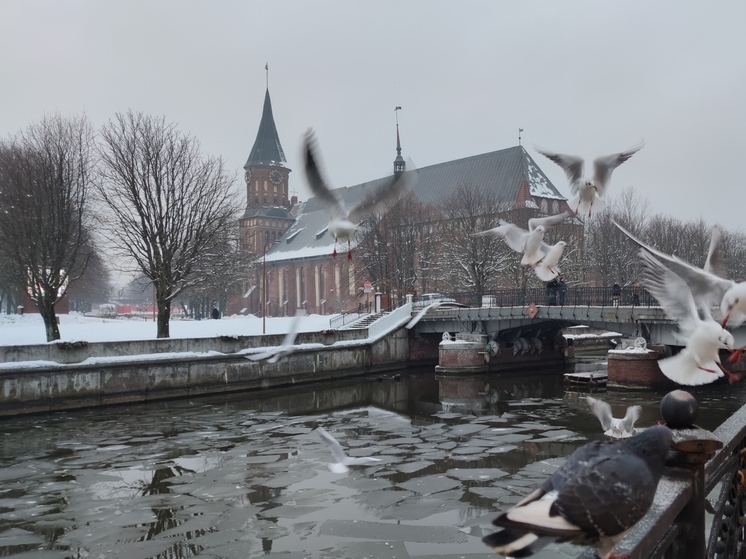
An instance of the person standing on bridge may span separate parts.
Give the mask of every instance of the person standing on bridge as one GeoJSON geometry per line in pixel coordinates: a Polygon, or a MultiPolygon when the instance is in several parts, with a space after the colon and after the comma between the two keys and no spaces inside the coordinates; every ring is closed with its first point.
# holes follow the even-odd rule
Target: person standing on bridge
{"type": "Polygon", "coordinates": [[[619,284],[618,283],[614,283],[612,287],[612,302],[613,306],[618,307],[621,294],[621,288],[619,284]]]}
{"type": "Polygon", "coordinates": [[[563,276],[561,274],[557,279],[558,301],[560,306],[564,306],[566,298],[567,286],[563,276]]]}
{"type": "Polygon", "coordinates": [[[557,304],[557,292],[559,287],[559,283],[556,277],[546,284],[546,291],[547,305],[552,306],[557,304]]]}

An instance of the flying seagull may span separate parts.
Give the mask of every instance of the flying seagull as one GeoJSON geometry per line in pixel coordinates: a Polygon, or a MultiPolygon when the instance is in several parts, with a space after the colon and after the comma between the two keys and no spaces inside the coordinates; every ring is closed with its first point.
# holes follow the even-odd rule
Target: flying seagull
{"type": "Polygon", "coordinates": [[[678,337],[687,344],[678,354],[658,361],[659,368],[668,378],[682,385],[693,385],[708,384],[726,375],[731,383],[741,380],[738,375],[729,371],[722,366],[719,355],[720,349],[734,350],[734,337],[710,316],[709,306],[704,306],[699,310],[704,318],[700,318],[692,293],[683,279],[665,266],[646,250],[641,248],[639,255],[643,263],[643,271],[646,289],[660,302],[669,317],[677,322],[679,330],[678,337]]]}
{"type": "Polygon", "coordinates": [[[627,407],[624,418],[617,418],[613,417],[611,407],[607,402],[588,396],[586,399],[590,410],[599,420],[606,436],[617,439],[628,438],[634,434],[634,424],[639,418],[641,411],[641,406],[637,405],[627,407]]]}
{"type": "Polygon", "coordinates": [[[657,486],[664,469],[666,456],[672,439],[672,431],[664,426],[656,425],[631,438],[613,442],[594,441],[579,448],[569,456],[565,463],[539,488],[492,522],[503,529],[485,537],[482,540],[496,552],[511,557],[528,557],[554,541],[594,546],[600,559],[612,558],[614,546],[646,513],[653,502],[657,486]]]}
{"type": "Polygon", "coordinates": [[[546,231],[562,222],[569,215],[569,211],[556,215],[530,219],[528,223],[529,229],[527,230],[501,219],[497,227],[473,234],[473,236],[490,236],[503,238],[511,249],[522,254],[521,265],[535,268],[538,277],[544,281],[549,281],[559,273],[558,263],[566,244],[563,240],[554,245],[549,245],[543,241],[546,231]],[[543,260],[547,260],[543,266],[539,266],[543,260]]]}
{"type": "Polygon", "coordinates": [[[406,329],[411,329],[431,310],[437,309],[441,305],[441,301],[436,301],[426,306],[419,311],[405,326],[406,329]]]}
{"type": "Polygon", "coordinates": [[[570,184],[571,193],[576,197],[567,203],[575,214],[590,217],[593,209],[598,213],[604,210],[605,204],[603,200],[609,180],[614,169],[626,161],[644,146],[644,141],[636,146],[625,151],[605,156],[597,157],[594,161],[594,178],[583,178],[584,159],[578,156],[559,154],[544,150],[537,147],[537,151],[559,165],[565,172],[570,184]]]}
{"type": "Polygon", "coordinates": [[[737,282],[721,277],[724,268],[720,255],[721,233],[718,227],[713,230],[707,261],[704,269],[698,268],[674,256],[668,255],[644,243],[623,227],[615,222],[617,227],[646,252],[652,255],[664,266],[673,272],[683,280],[691,291],[692,295],[699,306],[708,308],[713,304],[719,305],[721,313],[721,325],[724,327],[729,324],[734,327],[740,326],[746,319],[746,282],[737,282]]]}
{"type": "Polygon", "coordinates": [[[280,359],[289,355],[298,348],[294,345],[299,323],[301,317],[305,316],[305,310],[299,308],[291,321],[289,330],[285,336],[281,345],[261,353],[247,355],[246,358],[255,361],[266,361],[269,363],[276,363],[280,359]]]}
{"type": "Polygon", "coordinates": [[[381,461],[381,459],[370,457],[349,457],[344,451],[339,442],[322,427],[318,427],[317,431],[329,448],[334,458],[338,462],[327,464],[331,472],[338,473],[344,473],[349,471],[349,466],[354,465],[362,465],[381,461]]]}
{"type": "Polygon", "coordinates": [[[412,188],[417,175],[412,171],[393,176],[374,192],[364,197],[362,201],[348,210],[335,191],[330,189],[319,168],[316,143],[314,132],[310,129],[305,133],[303,153],[306,179],[312,191],[325,208],[329,218],[328,229],[335,239],[333,256],[337,255],[336,245],[338,240],[347,240],[348,248],[348,259],[351,259],[350,241],[357,230],[357,224],[362,220],[364,216],[381,208],[388,202],[392,201],[412,188]]]}

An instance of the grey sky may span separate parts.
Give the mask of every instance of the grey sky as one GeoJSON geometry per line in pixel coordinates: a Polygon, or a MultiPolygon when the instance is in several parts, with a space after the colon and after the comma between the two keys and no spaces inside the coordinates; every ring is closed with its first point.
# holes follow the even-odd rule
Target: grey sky
{"type": "Polygon", "coordinates": [[[206,152],[224,157],[231,169],[241,170],[257,133],[265,88],[264,63],[270,63],[269,84],[277,127],[291,169],[291,188],[304,200],[308,195],[300,164],[300,137],[307,127],[315,128],[326,169],[335,186],[349,185],[390,174],[395,153],[394,107],[400,104],[399,122],[404,155],[423,166],[517,145],[518,128],[524,128],[523,144],[562,193],[570,197],[563,171],[532,149],[536,146],[589,158],[622,150],[646,139],[646,147],[616,171],[608,189],[612,195],[631,184],[651,202],[652,210],[686,219],[699,218],[743,231],[741,216],[745,202],[742,162],[746,149],[746,33],[746,3],[736,0],[713,3],[685,1],[566,2],[546,1],[379,1],[371,3],[340,1],[52,1],[0,0],[0,99],[0,135],[11,134],[51,111],[74,115],[85,111],[96,126],[127,108],[165,117],[199,138],[206,152]]]}

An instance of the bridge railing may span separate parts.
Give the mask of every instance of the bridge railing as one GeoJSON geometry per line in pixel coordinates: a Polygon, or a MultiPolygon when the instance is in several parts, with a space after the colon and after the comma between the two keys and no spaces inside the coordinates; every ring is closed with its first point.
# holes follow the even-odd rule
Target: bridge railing
{"type": "Polygon", "coordinates": [[[538,288],[514,289],[502,289],[487,291],[481,294],[472,292],[462,292],[442,293],[445,297],[450,298],[461,304],[471,307],[516,307],[526,306],[532,302],[539,306],[625,306],[654,307],[659,306],[659,302],[646,291],[640,287],[629,286],[618,289],[611,287],[569,287],[564,289],[538,288]]]}
{"type": "MultiPolygon", "coordinates": [[[[746,557],[746,406],[744,406],[713,432],[714,437],[724,444],[714,455],[706,451],[713,443],[707,436],[679,443],[673,460],[659,486],[654,503],[649,512],[617,546],[616,551],[629,553],[629,559],[668,559],[689,558],[726,559],[746,557]]],[[[577,559],[590,559],[596,556],[589,550],[580,555],[577,559]]]]}

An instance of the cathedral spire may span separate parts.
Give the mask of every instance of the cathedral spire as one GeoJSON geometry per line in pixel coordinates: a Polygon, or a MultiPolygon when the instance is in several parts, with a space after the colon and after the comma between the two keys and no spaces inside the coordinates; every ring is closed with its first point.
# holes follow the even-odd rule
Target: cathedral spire
{"type": "Polygon", "coordinates": [[[396,122],[396,149],[397,155],[394,161],[394,174],[398,175],[404,172],[406,168],[406,164],[401,154],[401,148],[399,132],[398,115],[398,111],[401,110],[401,106],[397,106],[394,110],[395,110],[396,122]]]}
{"type": "MultiPolygon", "coordinates": [[[[286,160],[279,138],[273,117],[272,106],[268,88],[266,89],[263,111],[255,142],[249,156],[244,168],[256,165],[275,166],[283,167],[286,160]]],[[[268,65],[264,67],[268,74],[268,65]]]]}

